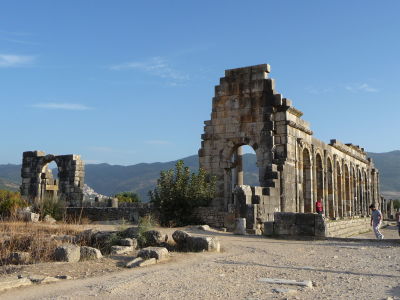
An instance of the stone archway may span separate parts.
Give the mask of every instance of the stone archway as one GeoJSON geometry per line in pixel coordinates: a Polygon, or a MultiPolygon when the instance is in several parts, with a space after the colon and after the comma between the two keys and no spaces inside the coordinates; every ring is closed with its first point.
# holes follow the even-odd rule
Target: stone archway
{"type": "Polygon", "coordinates": [[[56,156],[51,154],[47,155],[41,151],[29,151],[23,153],[23,161],[21,173],[22,177],[21,195],[27,198],[28,202],[32,204],[43,200],[42,174],[48,164],[54,161],[57,164],[59,181],[58,184],[58,198],[66,202],[70,206],[80,206],[83,199],[84,171],[84,164],[79,155],[62,155],[56,156]]]}

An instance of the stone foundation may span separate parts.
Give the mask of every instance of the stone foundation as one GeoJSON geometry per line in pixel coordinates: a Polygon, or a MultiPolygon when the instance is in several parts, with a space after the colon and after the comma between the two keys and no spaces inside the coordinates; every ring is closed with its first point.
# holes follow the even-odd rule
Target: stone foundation
{"type": "Polygon", "coordinates": [[[194,219],[197,219],[203,223],[215,228],[218,228],[225,227],[225,223],[227,215],[227,213],[218,211],[216,208],[210,207],[199,207],[194,210],[193,215],[192,215],[194,219]]]}
{"type": "Polygon", "coordinates": [[[309,213],[285,213],[279,212],[274,214],[275,221],[271,222],[264,222],[264,235],[271,236],[305,236],[328,237],[349,237],[370,231],[372,230],[370,223],[370,217],[355,217],[350,219],[334,220],[327,220],[320,215],[309,213]]]}

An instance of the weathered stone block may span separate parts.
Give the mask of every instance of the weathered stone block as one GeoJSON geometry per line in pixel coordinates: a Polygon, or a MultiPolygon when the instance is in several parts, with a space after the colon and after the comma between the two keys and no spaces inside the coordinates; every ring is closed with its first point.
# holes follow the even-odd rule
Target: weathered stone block
{"type": "Polygon", "coordinates": [[[140,257],[144,259],[147,259],[154,258],[158,260],[164,260],[168,258],[169,257],[169,253],[167,249],[163,247],[148,247],[140,250],[138,254],[138,257],[140,257]]]}
{"type": "Polygon", "coordinates": [[[80,249],[80,259],[81,261],[88,260],[94,260],[102,258],[102,255],[99,249],[94,248],[86,246],[81,246],[80,249]]]}
{"type": "Polygon", "coordinates": [[[315,214],[309,213],[298,213],[294,215],[296,215],[296,219],[295,224],[304,225],[314,225],[315,223],[315,214]]]}
{"type": "Polygon", "coordinates": [[[78,262],[80,259],[80,247],[75,245],[69,244],[65,244],[56,248],[54,253],[54,257],[56,261],[74,262],[78,262]]]}
{"type": "Polygon", "coordinates": [[[267,236],[270,236],[274,234],[274,222],[272,221],[268,222],[264,222],[264,230],[263,234],[267,236]]]}
{"type": "Polygon", "coordinates": [[[219,252],[220,250],[220,244],[219,240],[215,237],[189,237],[188,240],[188,246],[189,250],[197,252],[198,251],[212,251],[219,252]]]}

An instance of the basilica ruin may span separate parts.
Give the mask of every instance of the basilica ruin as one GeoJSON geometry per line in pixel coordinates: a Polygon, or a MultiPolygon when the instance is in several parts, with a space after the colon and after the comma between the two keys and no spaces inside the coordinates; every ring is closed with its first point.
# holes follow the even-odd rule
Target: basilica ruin
{"type": "Polygon", "coordinates": [[[325,213],[328,219],[340,219],[358,216],[367,216],[369,203],[380,203],[378,170],[362,148],[353,144],[332,140],[327,144],[315,138],[308,122],[302,119],[303,113],[294,107],[291,101],[275,90],[275,80],[268,78],[270,66],[266,64],[227,70],[219,85],[215,87],[215,96],[212,102],[211,120],[205,121],[202,145],[199,151],[200,167],[217,177],[217,193],[212,206],[222,212],[231,213],[247,219],[249,229],[257,223],[272,221],[275,212],[313,213],[316,209],[314,204],[317,199],[322,199],[325,213]],[[243,186],[242,145],[250,145],[256,154],[259,171],[259,186],[243,186]]]}
{"type": "Polygon", "coordinates": [[[81,206],[83,198],[84,172],[84,164],[79,155],[60,155],[56,156],[51,154],[46,155],[43,151],[28,151],[23,153],[23,160],[21,172],[22,180],[21,191],[21,195],[25,197],[31,204],[40,202],[45,199],[56,200],[64,200],[68,206],[81,206]],[[53,161],[57,164],[58,174],[58,179],[54,178],[52,172],[47,165],[53,161]]]}

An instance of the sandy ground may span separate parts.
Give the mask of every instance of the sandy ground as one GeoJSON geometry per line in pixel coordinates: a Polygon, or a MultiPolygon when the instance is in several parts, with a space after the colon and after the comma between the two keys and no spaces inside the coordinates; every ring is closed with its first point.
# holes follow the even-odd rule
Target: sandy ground
{"type": "MultiPolygon", "coordinates": [[[[316,240],[285,240],[251,236],[240,236],[214,231],[204,232],[193,229],[188,229],[196,235],[215,235],[220,239],[222,246],[222,253],[173,253],[171,259],[167,262],[143,268],[125,269],[119,266],[133,256],[125,256],[105,258],[97,262],[88,262],[72,264],[66,263],[48,263],[22,267],[18,274],[70,275],[77,279],[44,285],[36,285],[7,291],[0,294],[0,299],[128,299],[293,299],[391,299],[400,299],[400,244],[396,242],[374,241],[366,240],[374,237],[371,232],[358,237],[360,241],[316,240]],[[311,288],[285,285],[271,284],[260,281],[261,278],[274,278],[300,280],[312,280],[315,286],[311,288]],[[275,289],[287,289],[278,293],[275,289]]],[[[382,230],[386,238],[398,239],[397,229],[394,225],[382,230]]]]}

